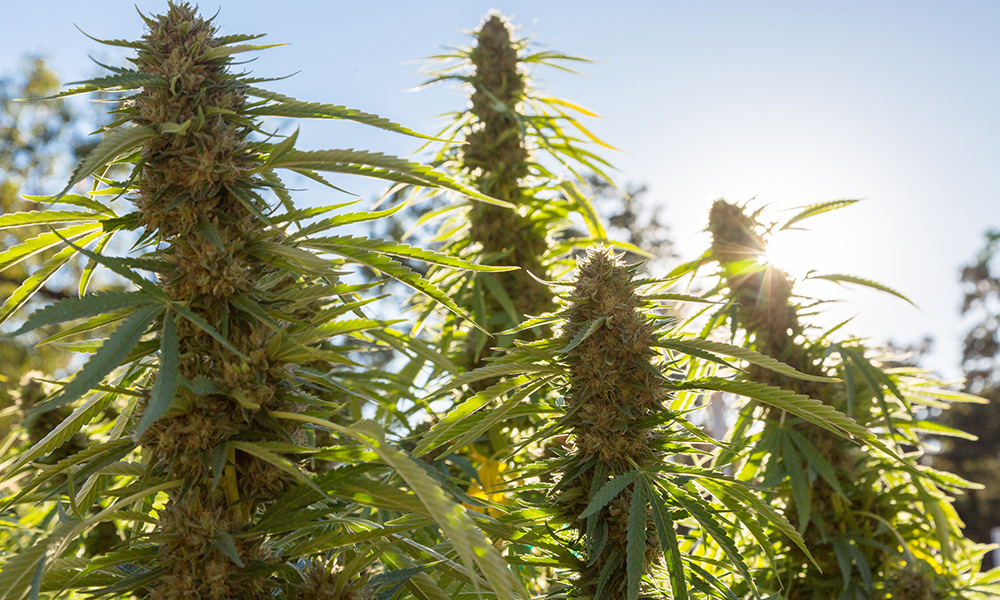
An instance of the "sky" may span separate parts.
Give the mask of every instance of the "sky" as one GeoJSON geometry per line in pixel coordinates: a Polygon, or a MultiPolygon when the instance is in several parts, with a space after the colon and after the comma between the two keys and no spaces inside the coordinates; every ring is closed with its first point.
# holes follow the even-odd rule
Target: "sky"
{"type": "MultiPolygon", "coordinates": [[[[264,43],[289,42],[288,46],[268,50],[247,66],[260,76],[296,75],[269,88],[297,98],[343,104],[383,115],[420,131],[433,132],[442,113],[465,107],[461,95],[445,86],[413,91],[424,80],[419,59],[469,41],[462,32],[475,28],[490,8],[507,15],[537,47],[593,58],[575,75],[552,70],[532,72],[536,86],[583,105],[603,116],[587,126],[621,151],[605,153],[621,182],[644,183],[684,260],[698,256],[709,243],[704,231],[709,207],[716,198],[766,205],[776,219],[792,207],[844,198],[864,199],[860,204],[805,222],[811,231],[775,239],[776,259],[794,273],[808,267],[824,273],[846,273],[876,280],[910,296],[917,308],[885,294],[827,284],[804,291],[845,299],[825,317],[830,324],[856,314],[849,331],[883,341],[909,344],[931,335],[936,345],[925,363],[951,378],[959,374],[960,343],[968,324],[959,319],[959,269],[979,251],[987,228],[1000,228],[1000,40],[1000,3],[987,1],[691,2],[504,1],[438,0],[425,2],[217,0],[200,4],[206,14],[216,13],[223,33],[267,33],[264,43]]],[[[88,56],[119,64],[124,54],[91,41],[73,25],[98,38],[136,38],[143,30],[134,6],[147,13],[163,11],[166,2],[119,0],[0,0],[6,24],[0,55],[0,74],[10,73],[25,54],[43,54],[65,81],[83,79],[99,73],[88,56]]],[[[343,123],[303,122],[298,146],[308,149],[357,147],[406,155],[418,149],[418,141],[343,123]]],[[[369,185],[345,179],[345,187],[367,197],[377,190],[369,185]]],[[[325,192],[309,191],[305,203],[331,203],[325,192]]]]}

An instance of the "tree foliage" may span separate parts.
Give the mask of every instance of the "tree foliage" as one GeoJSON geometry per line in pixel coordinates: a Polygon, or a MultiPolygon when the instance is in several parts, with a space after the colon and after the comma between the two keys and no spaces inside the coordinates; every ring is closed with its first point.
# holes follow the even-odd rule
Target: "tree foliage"
{"type": "MultiPolygon", "coordinates": [[[[935,465],[968,479],[983,483],[983,489],[973,490],[956,499],[955,507],[966,526],[964,531],[968,537],[981,543],[992,543],[992,529],[1000,526],[997,512],[1000,508],[1000,490],[997,485],[997,475],[1000,471],[1000,422],[997,418],[996,406],[1000,401],[1000,343],[997,332],[1000,327],[1000,274],[997,270],[997,249],[1000,244],[1000,232],[986,233],[984,246],[975,260],[963,268],[961,275],[964,296],[961,313],[971,320],[971,326],[964,340],[962,361],[966,392],[977,394],[987,400],[986,404],[960,406],[942,415],[940,420],[946,426],[967,432],[970,436],[941,438],[944,449],[935,459],[935,465]]],[[[996,566],[990,554],[985,563],[996,566]]]]}
{"type": "MultiPolygon", "coordinates": [[[[62,174],[78,154],[86,151],[85,128],[93,128],[98,120],[90,112],[62,101],[40,103],[38,99],[55,93],[60,85],[56,76],[42,58],[27,58],[20,70],[0,79],[0,216],[0,231],[5,249],[46,232],[46,224],[15,228],[20,213],[40,208],[41,204],[29,196],[38,192],[56,176],[62,174]]],[[[34,379],[50,377],[67,364],[68,352],[54,345],[43,345],[32,351],[22,340],[0,339],[0,408],[7,408],[5,421],[16,421],[21,410],[11,407],[15,403],[25,410],[32,406],[44,386],[34,379]]],[[[44,248],[37,248],[34,252],[4,253],[0,266],[0,298],[11,298],[26,278],[44,262],[44,248]]],[[[72,281],[49,280],[37,291],[44,301],[52,301],[68,297],[76,291],[72,281]]],[[[30,427],[36,436],[47,433],[46,424],[36,420],[38,426],[30,427]]],[[[84,265],[72,264],[78,276],[84,265]]],[[[0,435],[8,431],[5,426],[0,426],[0,435]]]]}

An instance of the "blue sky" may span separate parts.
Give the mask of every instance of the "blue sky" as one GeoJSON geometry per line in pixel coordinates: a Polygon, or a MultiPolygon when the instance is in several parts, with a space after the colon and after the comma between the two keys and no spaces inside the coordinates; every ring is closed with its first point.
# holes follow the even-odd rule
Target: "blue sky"
{"type": "MultiPolygon", "coordinates": [[[[265,52],[249,67],[258,75],[299,74],[271,88],[302,99],[340,103],[378,113],[425,132],[435,129],[435,115],[463,106],[463,99],[446,87],[410,92],[422,79],[416,59],[467,41],[459,31],[474,28],[491,7],[509,15],[539,46],[595,59],[578,77],[555,71],[537,73],[542,87],[602,114],[590,128],[624,152],[608,153],[622,180],[648,183],[684,259],[698,255],[707,242],[702,231],[710,203],[721,196],[736,202],[754,197],[776,210],[839,198],[865,198],[865,202],[810,223],[811,234],[793,234],[781,243],[787,261],[826,272],[849,273],[878,280],[911,296],[920,310],[889,297],[830,285],[817,291],[848,299],[830,319],[857,314],[855,333],[909,343],[929,334],[937,340],[931,366],[955,376],[964,326],[959,319],[958,267],[975,255],[987,227],[1000,228],[1000,35],[1000,2],[648,2],[534,1],[334,2],[219,0],[201,5],[207,14],[217,11],[224,33],[268,33],[266,41],[291,45],[265,52]]],[[[0,49],[0,73],[9,72],[24,53],[44,53],[65,80],[81,79],[96,74],[88,54],[105,61],[121,56],[83,37],[74,24],[96,37],[135,38],[143,27],[131,0],[5,2],[6,37],[0,49]]],[[[416,150],[418,142],[341,123],[307,123],[298,139],[304,148],[361,147],[403,154],[416,150]]],[[[160,12],[166,3],[140,0],[137,5],[145,12],[160,12]]],[[[367,195],[372,189],[351,180],[347,187],[367,195]]],[[[308,201],[327,201],[310,193],[308,201]]]]}

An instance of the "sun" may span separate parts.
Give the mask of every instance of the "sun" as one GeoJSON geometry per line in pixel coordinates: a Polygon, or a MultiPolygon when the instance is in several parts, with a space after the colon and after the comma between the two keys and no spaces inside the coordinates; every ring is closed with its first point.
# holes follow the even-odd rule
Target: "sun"
{"type": "Polygon", "coordinates": [[[765,254],[759,259],[761,263],[773,266],[786,272],[792,279],[801,280],[812,270],[816,269],[817,257],[820,253],[814,240],[810,239],[809,235],[803,235],[803,231],[778,231],[768,238],[765,254]]]}

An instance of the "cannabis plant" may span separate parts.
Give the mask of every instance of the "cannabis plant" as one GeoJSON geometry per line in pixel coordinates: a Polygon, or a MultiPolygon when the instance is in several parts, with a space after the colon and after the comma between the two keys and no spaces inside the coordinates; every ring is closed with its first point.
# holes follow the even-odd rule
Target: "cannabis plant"
{"type": "Polygon", "coordinates": [[[440,395],[486,380],[500,380],[454,409],[422,437],[414,452],[418,455],[461,447],[495,424],[516,414],[546,419],[540,430],[519,441],[533,459],[508,478],[518,501],[500,521],[514,529],[496,534],[511,541],[512,562],[555,570],[535,583],[539,590],[555,597],[620,598],[670,594],[675,598],[729,596],[746,585],[754,591],[757,572],[744,558],[749,547],[734,540],[749,540],[766,555],[776,539],[765,534],[760,522],[773,523],[785,540],[810,556],[795,528],[751,488],[709,465],[709,451],[718,444],[686,418],[706,391],[738,391],[843,437],[842,444],[869,434],[848,417],[808,397],[765,384],[741,382],[711,375],[701,363],[724,353],[796,378],[826,379],[799,372],[759,353],[722,343],[709,346],[678,331],[674,319],[663,316],[661,301],[700,301],[694,297],[656,290],[663,282],[634,278],[636,269],[605,248],[594,247],[581,259],[569,293],[556,312],[524,323],[522,329],[552,324],[562,333],[554,338],[518,343],[483,367],[460,375],[435,392],[440,395]],[[483,396],[506,394],[498,407],[483,410],[483,396]],[[540,489],[549,492],[536,500],[529,492],[540,489]]]}
{"type": "MultiPolygon", "coordinates": [[[[443,145],[432,162],[482,193],[506,202],[506,206],[461,200],[446,205],[428,198],[418,205],[425,211],[414,225],[414,234],[439,219],[439,227],[429,240],[440,252],[485,264],[515,265],[519,270],[499,273],[461,273],[432,266],[427,277],[475,318],[471,324],[418,297],[415,309],[419,311],[418,324],[431,323],[424,337],[448,362],[417,357],[407,368],[411,374],[422,368],[429,384],[486,364],[498,348],[508,348],[516,337],[535,339],[550,333],[546,327],[510,332],[530,316],[547,313],[554,308],[554,295],[545,281],[570,268],[570,253],[594,240],[604,240],[607,236],[588,199],[579,191],[577,171],[603,168],[607,164],[590,149],[595,143],[572,136],[590,134],[568,110],[593,114],[569,102],[551,97],[533,88],[528,68],[578,59],[554,52],[532,52],[526,41],[516,37],[512,26],[498,14],[489,14],[474,35],[474,45],[435,58],[445,64],[435,71],[431,82],[458,81],[469,102],[469,109],[456,113],[439,136],[464,140],[464,145],[443,145]],[[568,237],[579,224],[585,224],[588,234],[568,237]]],[[[443,473],[470,478],[468,492],[476,498],[504,501],[502,472],[520,460],[511,456],[513,436],[538,424],[522,414],[482,431],[458,452],[434,456],[443,473]]],[[[503,393],[503,388],[489,388],[496,381],[486,380],[474,383],[477,404],[493,402],[503,393]]],[[[414,411],[435,413],[427,403],[417,401],[414,411]]],[[[458,404],[468,398],[446,396],[458,404]]],[[[418,423],[415,438],[425,431],[418,423]]]]}
{"type": "Polygon", "coordinates": [[[45,226],[50,229],[7,251],[47,257],[7,300],[6,320],[56,272],[81,256],[129,281],[131,289],[70,297],[32,312],[15,333],[74,322],[65,333],[93,340],[77,347],[90,353],[83,367],[32,409],[35,415],[73,407],[57,427],[3,465],[2,477],[17,489],[2,500],[5,515],[23,526],[17,554],[2,557],[0,599],[11,600],[83,589],[90,597],[213,598],[348,598],[395,593],[403,584],[419,597],[439,597],[480,590],[504,599],[516,598],[520,584],[460,506],[450,500],[427,473],[390,444],[375,421],[345,422],[345,406],[376,402],[387,374],[361,371],[350,354],[387,337],[405,344],[405,336],[387,334],[389,324],[365,316],[364,287],[343,281],[348,263],[363,266],[413,287],[459,315],[464,311],[440,290],[399,263],[398,257],[478,271],[503,270],[400,244],[337,232],[338,227],[380,217],[380,213],[331,213],[341,205],[297,209],[278,172],[284,170],[326,183],[321,173],[366,175],[391,182],[455,190],[489,203],[496,201],[427,167],[379,153],[356,150],[298,151],[293,134],[283,138],[267,129],[263,117],[341,118],[404,134],[417,134],[379,116],[336,105],[304,102],[256,87],[263,80],[232,71],[234,55],[267,47],[247,43],[260,35],[221,35],[188,4],[170,3],[166,15],[143,17],[148,30],[139,41],[104,41],[135,51],[130,63],[61,95],[110,90],[124,95],[100,141],[75,169],[64,190],[50,199],[74,208],[0,215],[0,227],[45,226]],[[113,524],[122,541],[103,552],[81,549],[80,535],[104,523],[113,524]],[[124,257],[107,254],[107,240],[120,232],[136,232],[134,250],[124,257]],[[50,465],[44,461],[82,430],[93,442],[50,465]],[[128,199],[135,209],[120,215],[104,198],[128,199]],[[335,469],[309,469],[310,461],[334,461],[335,469]],[[113,164],[127,167],[121,180],[108,175],[113,164]],[[50,532],[35,526],[55,514],[50,532]],[[315,444],[320,432],[328,437],[325,447],[315,444]]]}
{"type": "Polygon", "coordinates": [[[493,339],[483,331],[494,335],[517,325],[528,315],[540,315],[554,308],[552,293],[543,281],[571,266],[558,267],[571,250],[595,241],[607,241],[605,232],[587,198],[579,192],[579,170],[600,171],[608,165],[588,146],[605,144],[590,134],[570,111],[586,115],[594,114],[568,101],[548,96],[533,88],[528,68],[579,59],[555,52],[532,52],[526,41],[515,37],[512,26],[498,14],[491,13],[476,32],[474,46],[436,57],[444,65],[434,71],[430,82],[459,81],[469,100],[469,108],[455,114],[440,135],[465,140],[465,145],[445,145],[433,162],[483,193],[506,202],[508,206],[464,202],[444,206],[424,216],[419,224],[447,216],[432,240],[441,244],[440,251],[464,257],[477,257],[485,264],[517,265],[520,269],[502,274],[465,276],[437,271],[430,276],[474,315],[480,331],[454,320],[444,325],[448,337],[470,332],[463,349],[463,365],[479,367],[490,353],[489,347],[510,345],[509,336],[493,339]],[[587,227],[587,239],[565,239],[572,226],[571,217],[587,227]]]}
{"type": "MultiPolygon", "coordinates": [[[[809,561],[800,548],[787,544],[776,549],[776,567],[764,589],[792,600],[875,598],[939,599],[947,598],[994,597],[996,576],[979,576],[974,571],[984,549],[964,542],[950,498],[969,484],[956,477],[930,469],[919,462],[926,449],[921,432],[943,429],[927,421],[930,411],[957,401],[977,401],[974,397],[942,389],[934,378],[914,368],[887,368],[877,350],[852,337],[838,341],[833,330],[814,334],[803,318],[814,306],[806,299],[795,296],[789,275],[765,262],[766,236],[817,214],[851,204],[845,200],[809,206],[783,223],[765,225],[745,208],[719,200],[712,207],[708,226],[714,241],[705,259],[718,262],[720,285],[728,304],[713,314],[706,332],[717,326],[731,335],[740,332],[747,347],[809,375],[840,379],[836,382],[787,376],[752,364],[745,369],[745,380],[780,387],[818,400],[848,415],[878,437],[863,445],[850,445],[827,430],[780,410],[751,401],[744,405],[730,439],[753,443],[741,464],[740,478],[775,491],[772,500],[783,507],[815,560],[809,561]]],[[[811,274],[810,278],[865,285],[897,294],[885,286],[853,276],[811,274]]]]}

